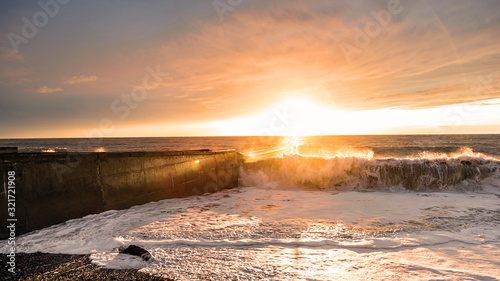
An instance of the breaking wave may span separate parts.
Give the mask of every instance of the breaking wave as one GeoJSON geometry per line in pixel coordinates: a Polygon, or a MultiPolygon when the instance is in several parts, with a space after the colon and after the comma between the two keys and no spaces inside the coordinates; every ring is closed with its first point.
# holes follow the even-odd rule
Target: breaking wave
{"type": "Polygon", "coordinates": [[[255,186],[277,188],[284,186],[294,188],[326,189],[343,190],[388,190],[435,191],[475,191],[481,188],[480,182],[488,177],[500,177],[500,159],[474,152],[470,148],[465,148],[460,151],[452,154],[429,152],[425,152],[402,158],[374,158],[371,151],[349,151],[326,156],[308,156],[296,154],[283,155],[283,157],[265,159],[246,164],[242,169],[240,179],[240,186],[255,186]]]}

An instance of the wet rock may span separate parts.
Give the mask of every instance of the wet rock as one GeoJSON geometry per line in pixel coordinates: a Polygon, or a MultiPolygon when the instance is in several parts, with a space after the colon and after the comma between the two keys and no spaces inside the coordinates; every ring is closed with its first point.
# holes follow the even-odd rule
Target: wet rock
{"type": "Polygon", "coordinates": [[[148,251],[141,247],[134,245],[129,245],[128,247],[124,249],[120,249],[120,253],[138,256],[142,258],[143,260],[147,261],[151,260],[151,255],[148,251]]]}

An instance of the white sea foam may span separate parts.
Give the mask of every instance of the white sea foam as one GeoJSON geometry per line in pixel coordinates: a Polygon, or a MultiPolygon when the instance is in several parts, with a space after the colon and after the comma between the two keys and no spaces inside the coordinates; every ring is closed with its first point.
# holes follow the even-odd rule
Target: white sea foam
{"type": "Polygon", "coordinates": [[[281,158],[270,158],[249,163],[240,171],[240,183],[244,186],[277,187],[289,187],[316,189],[343,190],[363,189],[382,190],[388,189],[422,191],[474,191],[480,189],[480,182],[489,177],[497,178],[500,173],[500,161],[495,158],[466,149],[460,153],[447,155],[443,154],[436,155],[426,154],[417,158],[385,159],[374,159],[370,157],[344,156],[327,157],[294,155],[285,155],[281,158]]]}
{"type": "MultiPolygon", "coordinates": [[[[490,179],[481,191],[464,193],[446,192],[421,193],[413,192],[347,192],[304,190],[291,190],[249,187],[229,190],[206,196],[164,200],[117,211],[110,211],[73,220],[18,237],[18,251],[81,254],[91,253],[93,262],[107,268],[135,268],[157,275],[174,277],[178,280],[214,279],[221,280],[284,280],[378,279],[382,278],[423,279],[443,278],[456,279],[486,279],[500,276],[500,250],[499,205],[500,185],[499,179],[490,179]],[[145,262],[136,257],[118,254],[118,246],[130,244],[140,245],[152,253],[153,262],[145,262]]],[[[8,252],[8,245],[3,240],[0,250],[8,252]]]]}

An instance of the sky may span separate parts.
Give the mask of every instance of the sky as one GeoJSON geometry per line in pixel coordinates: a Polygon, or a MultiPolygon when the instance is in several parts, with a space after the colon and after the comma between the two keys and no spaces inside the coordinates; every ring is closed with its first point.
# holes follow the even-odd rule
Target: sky
{"type": "Polygon", "coordinates": [[[26,1],[0,1],[0,138],[110,137],[121,136],[278,135],[395,134],[455,134],[500,133],[500,1],[422,0],[346,1],[322,0],[301,1],[221,0],[200,1],[56,0],[26,1]]]}

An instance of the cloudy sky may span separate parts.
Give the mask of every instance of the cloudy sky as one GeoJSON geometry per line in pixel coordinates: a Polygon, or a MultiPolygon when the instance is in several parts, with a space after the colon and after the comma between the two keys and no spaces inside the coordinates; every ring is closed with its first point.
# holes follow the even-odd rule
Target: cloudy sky
{"type": "Polygon", "coordinates": [[[0,138],[111,136],[350,134],[500,133],[500,1],[428,1],[418,0],[364,1],[359,0],[275,1],[245,0],[186,1],[66,0],[41,0],[42,6],[36,1],[0,1],[0,138]]]}

